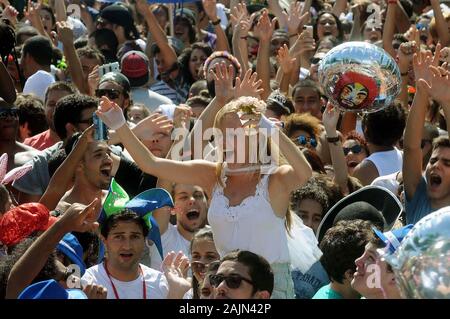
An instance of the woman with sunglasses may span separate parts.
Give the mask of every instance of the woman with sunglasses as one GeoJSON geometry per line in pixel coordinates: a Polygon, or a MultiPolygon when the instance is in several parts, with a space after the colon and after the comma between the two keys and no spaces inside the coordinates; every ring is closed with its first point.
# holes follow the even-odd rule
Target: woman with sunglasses
{"type": "Polygon", "coordinates": [[[191,260],[192,279],[193,299],[200,299],[203,294],[203,283],[205,279],[206,273],[210,266],[214,264],[219,264],[220,257],[215,246],[212,231],[210,227],[206,227],[196,232],[191,242],[190,248],[191,260]]]}

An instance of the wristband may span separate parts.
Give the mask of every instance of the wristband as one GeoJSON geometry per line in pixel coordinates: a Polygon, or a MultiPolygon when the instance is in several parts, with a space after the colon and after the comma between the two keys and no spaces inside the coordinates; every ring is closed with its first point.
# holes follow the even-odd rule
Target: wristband
{"type": "Polygon", "coordinates": [[[215,26],[219,25],[221,23],[221,19],[220,18],[215,21],[212,21],[211,24],[215,26]]]}
{"type": "Polygon", "coordinates": [[[329,137],[327,136],[326,138],[328,143],[336,144],[336,143],[340,141],[340,140],[339,136],[333,137],[329,137]]]}
{"type": "Polygon", "coordinates": [[[126,122],[123,112],[116,111],[113,107],[108,111],[103,113],[103,115],[105,119],[105,124],[107,124],[109,128],[113,129],[111,130],[116,130],[120,128],[127,123],[126,122]]]}

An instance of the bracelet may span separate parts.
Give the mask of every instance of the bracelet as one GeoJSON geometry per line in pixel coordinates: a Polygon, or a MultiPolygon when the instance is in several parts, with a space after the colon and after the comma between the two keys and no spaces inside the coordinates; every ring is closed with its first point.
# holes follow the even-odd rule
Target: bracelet
{"type": "Polygon", "coordinates": [[[216,26],[220,24],[221,23],[221,19],[220,18],[215,21],[211,21],[212,25],[216,26]]]}
{"type": "Polygon", "coordinates": [[[340,141],[340,140],[339,136],[333,137],[327,137],[329,136],[326,137],[327,141],[328,142],[336,145],[336,143],[340,141]]]}

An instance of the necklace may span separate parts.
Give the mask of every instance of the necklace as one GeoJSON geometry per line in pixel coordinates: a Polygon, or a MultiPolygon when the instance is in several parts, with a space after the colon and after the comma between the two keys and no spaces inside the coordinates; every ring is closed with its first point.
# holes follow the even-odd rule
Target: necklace
{"type": "MultiPolygon", "coordinates": [[[[116,299],[120,299],[116,288],[113,282],[110,274],[108,270],[106,260],[104,263],[104,267],[111,284],[116,299]]],[[[141,266],[139,265],[140,272],[142,276],[142,280],[143,286],[142,284],[143,294],[143,299],[148,299],[146,298],[147,294],[146,291],[146,287],[143,272],[141,266]]]]}

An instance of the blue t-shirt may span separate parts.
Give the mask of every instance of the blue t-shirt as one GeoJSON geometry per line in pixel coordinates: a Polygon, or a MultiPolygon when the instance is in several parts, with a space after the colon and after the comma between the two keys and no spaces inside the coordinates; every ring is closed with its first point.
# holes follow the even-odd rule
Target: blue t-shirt
{"type": "Polygon", "coordinates": [[[315,262],[309,270],[304,274],[298,270],[291,271],[292,276],[294,284],[296,299],[311,299],[320,288],[324,286],[330,282],[329,278],[325,270],[319,261],[315,262]]]}
{"type": "Polygon", "coordinates": [[[425,177],[422,176],[421,180],[419,184],[416,189],[413,199],[409,200],[406,195],[406,224],[415,224],[421,219],[434,211],[434,210],[431,206],[430,200],[427,194],[427,185],[425,177]]]}
{"type": "Polygon", "coordinates": [[[312,299],[343,299],[343,297],[341,294],[337,292],[332,289],[330,284],[328,284],[320,289],[313,297],[312,299]]]}

